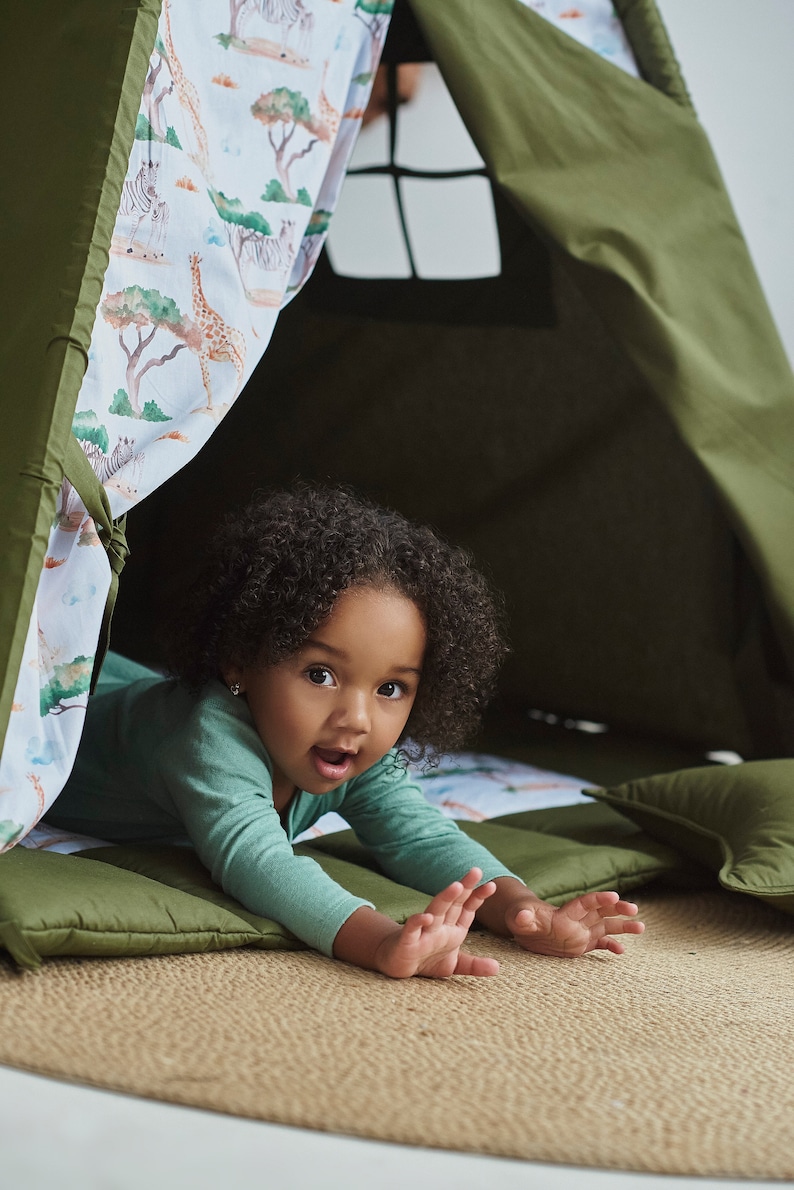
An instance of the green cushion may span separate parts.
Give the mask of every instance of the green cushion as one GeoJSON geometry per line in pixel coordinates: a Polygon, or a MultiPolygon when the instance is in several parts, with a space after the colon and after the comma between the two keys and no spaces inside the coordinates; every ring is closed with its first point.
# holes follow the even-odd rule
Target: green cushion
{"type": "MultiPolygon", "coordinates": [[[[35,968],[43,955],[124,955],[180,953],[249,945],[264,948],[299,948],[302,944],[278,923],[249,912],[215,885],[193,851],[188,848],[134,845],[92,849],[79,855],[65,855],[17,847],[0,857],[0,942],[23,967],[35,968]]],[[[553,810],[527,812],[480,824],[461,823],[462,828],[492,851],[542,897],[558,904],[587,891],[610,888],[623,892],[661,876],[687,876],[687,868],[671,849],[648,837],[604,805],[582,804],[553,810]]],[[[375,870],[372,859],[349,830],[295,848],[301,854],[313,857],[336,881],[400,922],[426,906],[429,896],[393,882],[375,870]]]]}
{"type": "Polygon", "coordinates": [[[251,925],[227,909],[163,886],[154,880],[73,855],[65,855],[17,847],[0,857],[0,941],[22,966],[38,967],[38,955],[140,955],[212,950],[243,945],[256,939],[258,933],[251,925]]]}
{"type": "MultiPolygon", "coordinates": [[[[248,910],[214,883],[209,872],[190,848],[169,846],[121,845],[88,850],[81,855],[147,879],[149,883],[158,882],[164,903],[168,903],[172,893],[178,890],[178,895],[188,895],[198,903],[207,903],[244,921],[255,934],[246,943],[265,949],[300,948],[304,945],[282,925],[248,910]]],[[[379,910],[399,922],[404,922],[411,914],[423,911],[429,898],[424,894],[398,884],[368,866],[348,861],[343,855],[325,854],[316,850],[314,845],[300,844],[295,847],[295,853],[313,858],[338,883],[361,898],[371,901],[379,910]]]]}
{"type": "Polygon", "coordinates": [[[588,791],[592,796],[620,811],[649,834],[716,873],[723,888],[752,895],[788,913],[794,913],[794,760],[767,760],[737,765],[690,769],[629,782],[613,789],[588,791]]]}
{"type": "MultiPolygon", "coordinates": [[[[671,849],[648,836],[607,807],[594,804],[577,804],[553,809],[520,812],[482,823],[458,822],[460,828],[483,845],[543,899],[559,904],[590,891],[613,889],[622,893],[661,877],[690,884],[697,881],[697,871],[671,849]]],[[[335,855],[357,866],[375,863],[352,833],[348,831],[314,840],[311,851],[335,855]]]]}

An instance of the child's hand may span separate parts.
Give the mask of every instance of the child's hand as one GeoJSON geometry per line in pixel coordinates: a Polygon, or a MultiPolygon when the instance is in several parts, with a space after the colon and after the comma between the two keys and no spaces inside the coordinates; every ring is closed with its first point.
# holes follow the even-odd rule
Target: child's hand
{"type": "Polygon", "coordinates": [[[518,945],[533,952],[556,957],[576,957],[595,949],[604,949],[616,954],[622,954],[625,948],[613,935],[642,933],[645,927],[641,921],[625,919],[634,917],[638,911],[636,904],[621,900],[618,893],[605,891],[586,894],[576,898],[560,907],[555,907],[532,896],[516,900],[505,913],[505,925],[518,945]]]}
{"type": "Polygon", "coordinates": [[[492,881],[475,888],[483,873],[474,867],[459,881],[453,883],[433,898],[425,912],[411,916],[402,927],[382,940],[375,955],[377,970],[396,979],[417,975],[440,978],[456,975],[490,976],[498,973],[499,963],[494,959],[460,953],[460,947],[465,939],[477,911],[496,888],[492,881]]]}

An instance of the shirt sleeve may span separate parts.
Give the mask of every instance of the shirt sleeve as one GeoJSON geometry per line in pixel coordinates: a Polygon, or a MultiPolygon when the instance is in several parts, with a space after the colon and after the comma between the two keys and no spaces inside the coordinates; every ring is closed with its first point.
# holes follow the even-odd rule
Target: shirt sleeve
{"type": "Polygon", "coordinates": [[[313,859],[295,855],[273,803],[270,761],[251,721],[235,707],[226,707],[221,696],[201,700],[185,727],[170,744],[161,769],[173,802],[199,857],[222,888],[252,912],[278,921],[311,947],[331,957],[334,938],[345,921],[360,907],[372,904],[353,895],[332,880],[313,859]]]}
{"type": "Polygon", "coordinates": [[[483,870],[482,883],[505,875],[520,880],[483,846],[470,838],[436,808],[426,801],[418,785],[411,780],[404,767],[389,753],[377,764],[349,783],[340,811],[351,825],[360,841],[371,851],[386,874],[396,881],[432,895],[459,879],[474,866],[483,870]]]}

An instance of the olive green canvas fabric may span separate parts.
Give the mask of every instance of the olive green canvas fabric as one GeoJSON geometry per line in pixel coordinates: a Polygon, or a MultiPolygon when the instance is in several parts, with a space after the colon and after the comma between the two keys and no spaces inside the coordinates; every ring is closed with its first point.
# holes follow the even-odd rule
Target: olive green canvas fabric
{"type": "Polygon", "coordinates": [[[575,279],[671,414],[683,436],[715,482],[764,581],[790,663],[794,664],[794,536],[787,530],[794,518],[794,377],[769,312],[705,133],[688,106],[617,70],[511,0],[414,0],[413,6],[458,108],[490,172],[532,225],[566,252],[575,279]],[[494,83],[493,62],[499,62],[499,86],[494,83]]]}
{"type": "Polygon", "coordinates": [[[33,6],[11,6],[5,11],[2,59],[4,122],[4,221],[13,231],[4,244],[0,365],[3,387],[3,433],[0,437],[0,552],[4,580],[0,587],[0,748],[5,734],[24,643],[70,441],[72,417],[84,371],[139,104],[160,10],[159,0],[107,0],[103,4],[82,0],[66,5],[46,0],[33,6]]]}
{"type": "MultiPolygon", "coordinates": [[[[266,949],[301,949],[302,944],[277,923],[250,913],[213,883],[208,873],[190,848],[133,845],[92,849],[75,856],[16,848],[0,857],[0,943],[20,965],[35,970],[44,955],[124,955],[182,953],[251,945],[266,949]]],[[[622,893],[663,875],[678,881],[697,874],[674,851],[644,834],[605,806],[577,805],[562,811],[529,811],[489,823],[462,825],[466,832],[487,847],[542,897],[558,904],[584,892],[614,888],[622,893]]],[[[428,896],[397,884],[372,869],[372,861],[349,830],[296,848],[300,854],[312,857],[338,882],[400,923],[425,908],[428,896]]]]}
{"type": "Polygon", "coordinates": [[[769,760],[732,766],[690,769],[629,782],[614,789],[589,791],[599,800],[622,813],[650,835],[715,873],[724,888],[754,896],[785,912],[794,914],[794,760],[769,760]]]}

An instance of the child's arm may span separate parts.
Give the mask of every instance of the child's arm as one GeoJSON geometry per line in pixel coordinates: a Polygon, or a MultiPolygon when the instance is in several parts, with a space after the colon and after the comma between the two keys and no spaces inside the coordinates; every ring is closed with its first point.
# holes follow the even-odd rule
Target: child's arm
{"type": "Polygon", "coordinates": [[[553,906],[537,897],[518,880],[508,877],[500,877],[494,881],[496,888],[494,893],[477,911],[477,919],[495,934],[513,938],[518,945],[533,952],[556,957],[575,957],[596,949],[605,949],[617,954],[623,953],[624,948],[614,935],[643,933],[644,923],[632,919],[638,911],[635,904],[621,900],[617,892],[592,892],[576,898],[561,907],[553,906]]]}
{"type": "Polygon", "coordinates": [[[459,881],[454,882],[435,896],[424,913],[412,915],[402,927],[389,918],[368,907],[358,908],[337,932],[333,947],[334,957],[361,967],[372,969],[394,978],[404,978],[416,975],[440,978],[456,975],[488,976],[497,974],[500,965],[494,959],[461,953],[460,949],[476,913],[495,891],[494,881],[475,888],[483,874],[479,869],[473,868],[459,881]]]}

